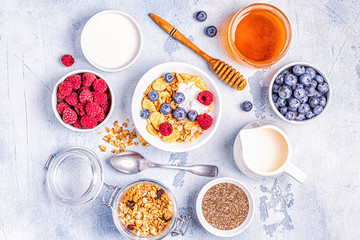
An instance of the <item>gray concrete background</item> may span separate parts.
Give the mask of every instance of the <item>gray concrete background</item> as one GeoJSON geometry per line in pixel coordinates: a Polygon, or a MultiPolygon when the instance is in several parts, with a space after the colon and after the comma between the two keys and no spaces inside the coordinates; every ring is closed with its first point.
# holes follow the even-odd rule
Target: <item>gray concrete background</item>
{"type": "Polygon", "coordinates": [[[181,210],[193,216],[194,220],[186,236],[173,239],[219,239],[205,231],[196,219],[195,204],[197,193],[210,179],[178,171],[149,170],[137,175],[128,176],[115,172],[106,161],[112,153],[100,153],[98,145],[103,142],[97,132],[79,133],[68,130],[59,123],[52,112],[51,103],[52,89],[60,77],[72,70],[84,68],[95,70],[85,59],[80,49],[80,35],[83,26],[92,15],[102,10],[115,9],[129,13],[140,23],[144,36],[144,47],[140,58],[133,66],[119,73],[109,73],[98,71],[110,81],[117,97],[116,108],[107,126],[116,120],[121,122],[130,117],[130,103],[133,91],[139,78],[151,67],[167,61],[181,61],[193,64],[211,74],[206,62],[191,51],[165,34],[147,15],[152,12],[168,20],[206,52],[229,62],[249,78],[249,86],[241,93],[233,91],[223,83],[218,84],[224,100],[224,108],[222,122],[215,135],[206,146],[190,152],[174,154],[152,148],[132,147],[150,159],[159,163],[184,164],[206,163],[215,164],[220,167],[219,177],[233,177],[245,183],[254,195],[256,208],[254,220],[248,230],[232,239],[358,239],[360,234],[359,226],[360,218],[360,125],[359,120],[360,94],[360,29],[359,24],[360,4],[357,0],[283,1],[269,1],[287,15],[292,25],[293,39],[288,53],[280,62],[269,68],[259,70],[243,67],[230,57],[225,49],[225,37],[227,25],[232,15],[241,8],[255,2],[250,0],[240,1],[94,1],[77,1],[1,1],[0,14],[0,170],[0,239],[122,239],[113,222],[110,210],[96,201],[81,208],[73,208],[59,204],[50,197],[46,187],[44,165],[49,155],[72,146],[85,146],[94,150],[100,157],[105,169],[105,181],[110,184],[122,186],[128,182],[143,177],[155,178],[167,184],[175,193],[181,210]],[[330,108],[318,121],[302,126],[290,125],[278,118],[270,108],[266,93],[269,82],[275,71],[285,64],[298,60],[307,61],[320,67],[330,77],[333,93],[333,100],[330,108]],[[286,129],[294,147],[293,162],[308,174],[308,180],[302,185],[287,176],[260,181],[250,179],[242,174],[235,166],[232,154],[232,145],[239,130],[250,121],[264,118],[276,121],[286,129]],[[77,62],[70,68],[64,68],[58,60],[65,53],[71,53],[77,62]],[[219,30],[218,36],[211,39],[203,34],[204,26],[215,25],[219,30]],[[199,10],[206,10],[209,19],[203,23],[196,22],[192,16],[199,10]],[[254,102],[254,110],[248,113],[241,111],[239,105],[246,100],[254,102]]]}

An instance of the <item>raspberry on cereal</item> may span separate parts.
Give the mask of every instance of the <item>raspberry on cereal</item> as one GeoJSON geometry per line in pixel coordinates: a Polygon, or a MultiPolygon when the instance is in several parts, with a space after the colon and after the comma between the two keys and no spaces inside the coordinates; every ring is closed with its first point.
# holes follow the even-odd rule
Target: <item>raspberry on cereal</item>
{"type": "Polygon", "coordinates": [[[79,98],[80,103],[92,102],[93,100],[93,94],[88,90],[84,90],[80,93],[79,98]]]}
{"type": "Polygon", "coordinates": [[[75,90],[80,88],[81,84],[81,76],[77,74],[76,75],[72,75],[68,77],[67,78],[66,80],[72,84],[72,88],[75,89],[75,90]]]}
{"type": "Polygon", "coordinates": [[[173,131],[173,126],[168,122],[163,122],[165,123],[161,123],[159,126],[159,131],[161,134],[161,135],[165,136],[169,136],[173,131]]]}
{"type": "Polygon", "coordinates": [[[85,107],[85,110],[88,116],[89,115],[90,117],[94,117],[100,113],[102,109],[101,108],[100,106],[93,102],[88,102],[85,107]]]}
{"type": "Polygon", "coordinates": [[[84,87],[84,86],[80,88],[76,91],[80,94],[83,90],[87,90],[90,91],[90,87],[84,87]]]}
{"type": "Polygon", "coordinates": [[[107,88],[107,84],[106,84],[105,80],[101,79],[96,79],[93,83],[93,85],[94,91],[99,92],[105,92],[107,88]]]}
{"type": "Polygon", "coordinates": [[[94,102],[100,105],[101,104],[106,103],[107,101],[107,95],[106,93],[94,92],[93,93],[93,102],[94,102]]]}
{"type": "Polygon", "coordinates": [[[210,91],[206,90],[207,91],[203,91],[198,94],[197,99],[199,102],[207,106],[211,104],[212,103],[214,99],[213,95],[210,91]]]}
{"type": "Polygon", "coordinates": [[[74,127],[79,128],[80,128],[81,130],[82,126],[79,119],[73,124],[74,127]]]}
{"type": "Polygon", "coordinates": [[[56,107],[57,111],[61,116],[63,113],[66,108],[70,108],[68,104],[64,102],[61,102],[63,103],[59,103],[56,107]]]}
{"type": "Polygon", "coordinates": [[[70,95],[72,91],[72,84],[70,82],[66,81],[63,82],[59,84],[59,89],[60,93],[66,96],[70,95]]]}
{"type": "Polygon", "coordinates": [[[85,128],[90,129],[94,128],[97,124],[97,120],[94,118],[86,115],[82,117],[80,121],[82,126],[85,128]]]}
{"type": "Polygon", "coordinates": [[[99,124],[100,123],[105,119],[105,114],[102,108],[101,110],[95,117],[95,118],[99,124]]]}
{"type": "Polygon", "coordinates": [[[74,58],[71,55],[67,54],[65,56],[64,54],[61,58],[61,61],[64,66],[68,67],[72,66],[74,62],[74,58]]]}
{"type": "Polygon", "coordinates": [[[67,95],[65,99],[66,101],[69,105],[74,106],[78,103],[78,94],[76,92],[72,92],[68,97],[67,95]]]}
{"type": "Polygon", "coordinates": [[[85,115],[85,104],[81,103],[79,103],[75,105],[74,109],[79,116],[81,116],[85,115]]]}
{"type": "Polygon", "coordinates": [[[212,126],[213,122],[213,118],[209,115],[206,113],[198,115],[197,120],[198,123],[203,130],[206,130],[212,126]]]}
{"type": "Polygon", "coordinates": [[[111,103],[110,102],[106,102],[100,105],[100,107],[105,111],[103,112],[108,113],[109,112],[111,103]]]}
{"type": "Polygon", "coordinates": [[[87,73],[89,72],[85,73],[84,73],[82,77],[82,85],[85,87],[89,87],[93,84],[94,80],[96,80],[97,79],[95,75],[91,73],[87,73]]]}
{"type": "Polygon", "coordinates": [[[67,124],[71,124],[75,123],[77,119],[77,115],[76,115],[75,111],[74,111],[70,108],[65,108],[63,112],[63,116],[62,117],[63,121],[67,124]]]}

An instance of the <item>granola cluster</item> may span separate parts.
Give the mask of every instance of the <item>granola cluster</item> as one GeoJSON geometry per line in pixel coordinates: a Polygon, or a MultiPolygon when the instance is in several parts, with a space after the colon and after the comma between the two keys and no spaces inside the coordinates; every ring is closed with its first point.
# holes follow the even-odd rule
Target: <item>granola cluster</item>
{"type": "Polygon", "coordinates": [[[134,235],[146,237],[147,236],[155,236],[161,234],[161,232],[167,228],[173,216],[174,212],[173,204],[168,194],[160,187],[151,183],[139,183],[128,189],[118,207],[119,217],[121,223],[125,225],[134,235]]]}

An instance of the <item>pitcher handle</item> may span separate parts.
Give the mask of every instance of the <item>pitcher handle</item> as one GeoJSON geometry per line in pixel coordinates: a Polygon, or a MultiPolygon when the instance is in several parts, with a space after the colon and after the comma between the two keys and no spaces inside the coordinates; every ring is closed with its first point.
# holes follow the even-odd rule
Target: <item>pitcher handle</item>
{"type": "Polygon", "coordinates": [[[285,171],[286,173],[299,182],[302,183],[306,180],[307,176],[308,175],[296,166],[291,163],[290,163],[286,166],[285,171]]]}

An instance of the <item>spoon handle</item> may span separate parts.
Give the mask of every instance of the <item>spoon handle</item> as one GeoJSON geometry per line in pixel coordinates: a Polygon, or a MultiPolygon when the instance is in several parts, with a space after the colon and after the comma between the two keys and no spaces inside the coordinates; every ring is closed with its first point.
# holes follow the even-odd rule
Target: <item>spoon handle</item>
{"type": "Polygon", "coordinates": [[[183,166],[179,166],[167,165],[159,164],[155,164],[149,167],[161,168],[172,169],[188,171],[194,174],[202,176],[211,177],[216,177],[218,174],[218,167],[213,165],[203,165],[183,166]]]}

